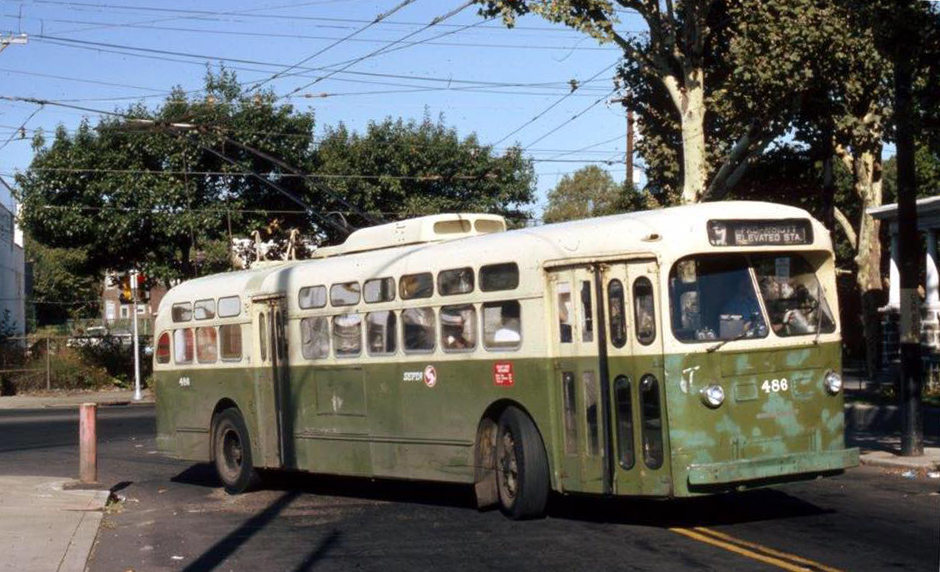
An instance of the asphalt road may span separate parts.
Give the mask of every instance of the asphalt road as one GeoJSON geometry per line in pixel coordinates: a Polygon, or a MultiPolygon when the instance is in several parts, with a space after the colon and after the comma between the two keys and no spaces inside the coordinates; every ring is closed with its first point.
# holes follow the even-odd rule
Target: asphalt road
{"type": "MultiPolygon", "coordinates": [[[[839,477],[737,494],[682,501],[615,500],[553,497],[547,519],[522,523],[505,520],[498,511],[477,512],[470,487],[287,474],[268,478],[268,489],[232,498],[218,488],[211,467],[167,459],[155,451],[153,407],[131,406],[99,410],[99,476],[123,497],[105,518],[88,568],[92,571],[365,570],[696,570],[935,571],[940,569],[940,481],[925,478],[907,479],[896,473],[864,467],[839,477]]],[[[73,410],[0,411],[0,474],[74,476],[77,471],[77,412],[73,410]]]]}

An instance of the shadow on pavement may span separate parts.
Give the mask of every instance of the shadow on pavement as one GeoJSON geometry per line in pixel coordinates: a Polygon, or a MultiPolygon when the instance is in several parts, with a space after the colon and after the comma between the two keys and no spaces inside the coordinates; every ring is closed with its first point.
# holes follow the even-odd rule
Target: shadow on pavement
{"type": "MultiPolygon", "coordinates": [[[[281,496],[261,512],[247,520],[234,530],[216,543],[184,569],[183,572],[203,572],[212,570],[224,561],[275,518],[294,500],[302,493],[298,491],[290,491],[281,496]]],[[[324,541],[305,561],[319,558],[323,548],[328,548],[324,541]]]]}
{"type": "MultiPolygon", "coordinates": [[[[832,513],[780,490],[768,488],[749,491],[686,499],[613,498],[597,496],[551,494],[547,515],[551,518],[656,527],[710,526],[811,516],[832,513]]],[[[297,472],[263,472],[263,489],[280,490],[294,495],[307,494],[400,503],[459,508],[478,511],[472,487],[468,485],[415,481],[407,481],[319,475],[297,472]]],[[[207,463],[193,466],[171,479],[175,482],[215,488],[219,486],[213,467],[207,463]]]]}

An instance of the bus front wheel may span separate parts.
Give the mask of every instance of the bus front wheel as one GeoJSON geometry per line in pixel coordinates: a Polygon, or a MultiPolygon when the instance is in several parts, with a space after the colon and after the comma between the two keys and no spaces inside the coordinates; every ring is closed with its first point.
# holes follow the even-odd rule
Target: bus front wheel
{"type": "Polygon", "coordinates": [[[240,412],[234,408],[230,408],[221,412],[215,417],[213,425],[213,455],[217,472],[226,491],[230,494],[239,494],[247,491],[258,485],[259,478],[252,462],[250,441],[246,425],[240,412]]]}
{"type": "Polygon", "coordinates": [[[548,466],[545,449],[538,431],[529,417],[517,408],[509,406],[499,418],[496,448],[496,471],[498,495],[502,512],[512,519],[538,518],[544,516],[550,484],[548,466]]]}

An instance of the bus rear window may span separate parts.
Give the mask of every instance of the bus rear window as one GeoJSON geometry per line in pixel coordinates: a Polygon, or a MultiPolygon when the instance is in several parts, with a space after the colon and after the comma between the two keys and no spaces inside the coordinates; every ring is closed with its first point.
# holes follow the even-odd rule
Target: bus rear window
{"type": "Polygon", "coordinates": [[[169,363],[170,359],[170,339],[168,331],[161,334],[158,342],[155,355],[157,363],[164,364],[169,363]]]}

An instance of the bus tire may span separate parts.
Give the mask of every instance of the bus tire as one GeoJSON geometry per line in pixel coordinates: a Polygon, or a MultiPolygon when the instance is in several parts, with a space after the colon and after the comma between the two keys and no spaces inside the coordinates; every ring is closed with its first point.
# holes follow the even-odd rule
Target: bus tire
{"type": "Polygon", "coordinates": [[[499,419],[496,448],[496,471],[498,496],[502,513],[514,520],[540,518],[544,516],[550,487],[548,464],[544,446],[541,438],[531,419],[518,408],[510,406],[504,410],[499,419]]]}
{"type": "Polygon", "coordinates": [[[243,418],[239,410],[234,408],[228,408],[219,413],[213,420],[213,456],[217,473],[226,491],[230,494],[239,494],[257,487],[260,481],[258,474],[252,463],[250,438],[243,418]]]}

